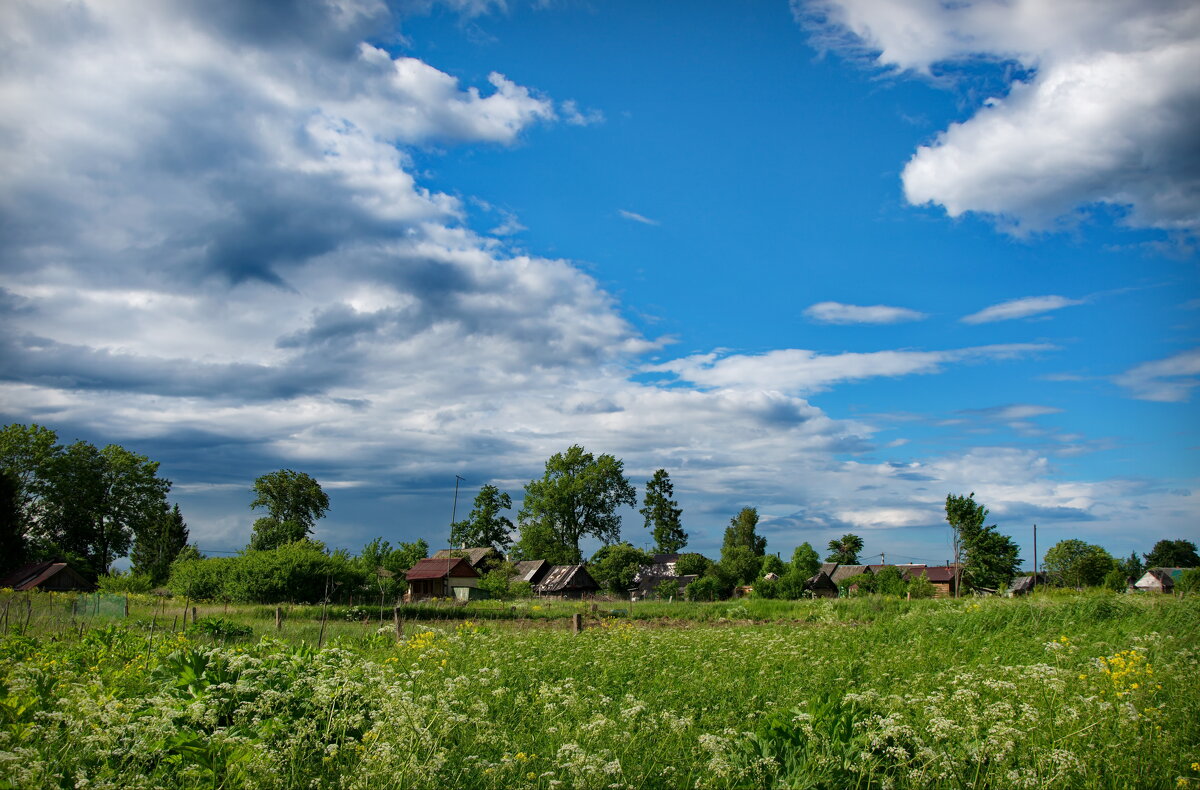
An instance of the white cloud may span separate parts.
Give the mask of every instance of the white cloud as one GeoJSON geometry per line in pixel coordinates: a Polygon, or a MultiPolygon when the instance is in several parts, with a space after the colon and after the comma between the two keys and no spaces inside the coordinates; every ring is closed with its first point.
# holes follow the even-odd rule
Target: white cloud
{"type": "Polygon", "coordinates": [[[1055,295],[1047,295],[1021,298],[1002,302],[961,318],[962,323],[977,324],[1025,318],[1084,303],[1083,301],[1055,295]]]}
{"type": "Polygon", "coordinates": [[[573,100],[568,100],[561,103],[559,109],[560,117],[569,125],[586,126],[601,123],[606,119],[603,112],[597,109],[580,110],[577,103],[573,100]]]}
{"type": "Polygon", "coordinates": [[[1128,209],[1128,224],[1194,233],[1200,228],[1200,155],[1193,139],[1200,119],[1200,83],[1192,76],[1200,57],[1200,7],[1189,0],[1066,0],[1062,2],[978,0],[951,4],[924,0],[792,0],[796,15],[806,21],[821,18],[820,35],[826,40],[871,51],[880,66],[929,74],[939,64],[1018,63],[1028,76],[1011,82],[1009,94],[994,96],[968,120],[953,124],[915,154],[902,172],[906,197],[914,204],[939,203],[952,217],[970,211],[992,214],[1013,231],[1049,229],[1076,212],[1098,202],[1128,209]]]}
{"type": "Polygon", "coordinates": [[[819,392],[839,383],[872,378],[938,373],[946,364],[1018,357],[1055,349],[1047,344],[1003,344],[939,351],[907,351],[899,350],[821,355],[812,350],[784,349],[753,355],[736,354],[724,356],[710,353],[690,356],[649,367],[650,371],[674,373],[682,380],[704,387],[774,390],[799,393],[819,392]]]}
{"type": "Polygon", "coordinates": [[[622,209],[617,212],[623,218],[646,225],[657,226],[661,224],[659,221],[648,218],[640,214],[622,209]]]}
{"type": "Polygon", "coordinates": [[[923,320],[928,317],[927,314],[906,308],[882,305],[864,306],[846,304],[829,301],[814,304],[805,309],[804,315],[814,322],[832,324],[889,324],[923,320]]]}
{"type": "Polygon", "coordinates": [[[1138,365],[1115,378],[1116,383],[1128,389],[1135,399],[1165,402],[1187,402],[1193,389],[1200,385],[1200,347],[1181,352],[1164,359],[1151,361],[1138,365]]]}

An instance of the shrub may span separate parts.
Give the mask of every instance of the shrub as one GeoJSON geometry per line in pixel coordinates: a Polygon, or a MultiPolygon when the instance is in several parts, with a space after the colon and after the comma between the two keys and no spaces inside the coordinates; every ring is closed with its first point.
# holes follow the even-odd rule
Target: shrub
{"type": "Polygon", "coordinates": [[[100,592],[111,593],[150,593],[153,588],[153,578],[147,574],[136,574],[129,572],[112,571],[108,574],[102,575],[97,579],[97,587],[100,592]]]}

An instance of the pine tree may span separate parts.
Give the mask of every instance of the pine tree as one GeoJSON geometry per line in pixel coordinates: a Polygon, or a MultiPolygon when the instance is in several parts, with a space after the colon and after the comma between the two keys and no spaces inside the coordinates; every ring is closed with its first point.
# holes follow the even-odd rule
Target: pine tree
{"type": "Polygon", "coordinates": [[[655,542],[654,553],[675,553],[687,545],[688,535],[682,528],[680,518],[682,512],[673,499],[673,486],[666,469],[658,469],[647,483],[642,508],[639,512],[645,517],[645,527],[650,530],[655,542]]]}

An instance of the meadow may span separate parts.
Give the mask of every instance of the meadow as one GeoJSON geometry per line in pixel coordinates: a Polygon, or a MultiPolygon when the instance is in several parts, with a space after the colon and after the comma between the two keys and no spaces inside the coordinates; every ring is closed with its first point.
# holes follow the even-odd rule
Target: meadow
{"type": "Polygon", "coordinates": [[[178,605],[135,598],[128,617],[67,624],[60,619],[14,618],[0,641],[0,787],[150,787],[778,788],[1200,788],[1200,603],[1198,599],[1094,594],[1040,595],[1030,599],[749,601],[591,606],[533,601],[404,608],[403,639],[397,640],[389,609],[330,607],[322,630],[319,607],[291,607],[279,631],[271,607],[201,605],[198,624],[184,626],[178,605]],[[584,632],[570,633],[569,616],[584,613],[584,632]]]}

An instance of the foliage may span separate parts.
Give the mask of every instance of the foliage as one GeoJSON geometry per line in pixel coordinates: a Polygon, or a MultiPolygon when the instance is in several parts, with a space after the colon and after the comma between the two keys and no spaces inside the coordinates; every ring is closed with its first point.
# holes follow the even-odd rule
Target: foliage
{"type": "Polygon", "coordinates": [[[1175,592],[1182,594],[1193,594],[1200,593],[1200,568],[1192,568],[1183,571],[1175,586],[1175,592]]]}
{"type": "Polygon", "coordinates": [[[685,593],[689,601],[710,601],[719,600],[726,596],[726,588],[716,576],[705,575],[686,585],[685,593]]]}
{"type": "Polygon", "coordinates": [[[509,556],[516,561],[543,559],[553,565],[567,565],[578,564],[576,552],[560,539],[558,535],[548,522],[527,522],[520,525],[520,538],[513,546],[509,556]]]}
{"type": "Polygon", "coordinates": [[[482,486],[474,501],[473,507],[467,518],[452,525],[450,536],[450,545],[468,547],[491,547],[501,554],[505,553],[512,541],[511,533],[514,527],[510,519],[499,514],[503,510],[512,509],[512,502],[509,493],[501,492],[495,485],[487,484],[482,486]]]}
{"type": "Polygon", "coordinates": [[[847,565],[853,565],[858,564],[858,555],[863,550],[864,544],[862,538],[851,533],[847,533],[840,538],[828,541],[828,548],[831,553],[827,556],[826,561],[847,565]]]}
{"type": "Polygon", "coordinates": [[[1076,539],[1067,539],[1059,542],[1048,550],[1043,561],[1043,566],[1046,572],[1057,576],[1063,585],[1076,588],[1100,585],[1108,572],[1116,568],[1116,561],[1101,547],[1076,539]]]}
{"type": "MultiPolygon", "coordinates": [[[[1011,538],[998,533],[995,525],[983,526],[989,510],[973,500],[974,492],[966,496],[947,495],[945,506],[946,518],[955,533],[961,553],[965,558],[963,565],[963,576],[966,583],[975,588],[996,589],[1009,583],[1020,568],[1019,548],[1011,538]]],[[[956,557],[956,562],[964,558],[956,557]]]]}
{"type": "Polygon", "coordinates": [[[703,575],[713,563],[706,557],[698,553],[684,553],[679,555],[675,565],[676,573],[681,576],[686,575],[703,575]]]}
{"type": "Polygon", "coordinates": [[[757,534],[756,529],[759,518],[756,508],[750,507],[745,507],[732,519],[724,534],[722,553],[733,547],[745,547],[754,555],[760,557],[765,554],[766,538],[757,534]]]}
{"type": "Polygon", "coordinates": [[[273,549],[259,551],[249,550],[238,556],[184,561],[174,563],[168,585],[174,594],[195,599],[211,599],[241,602],[274,603],[290,601],[314,602],[341,591],[358,590],[372,583],[362,568],[343,553],[329,554],[318,541],[302,540],[273,549]]]}
{"type": "Polygon", "coordinates": [[[517,572],[516,566],[510,562],[504,562],[497,567],[484,573],[479,583],[479,588],[485,591],[493,598],[500,600],[509,600],[516,597],[522,590],[514,588],[517,583],[512,582],[512,578],[517,572]]]}
{"type": "Polygon", "coordinates": [[[1172,567],[1189,568],[1200,567],[1200,558],[1197,554],[1197,545],[1191,541],[1181,539],[1177,540],[1168,540],[1164,539],[1157,542],[1152,549],[1145,557],[1144,563],[1146,568],[1157,567],[1172,567]]]}
{"type": "Polygon", "coordinates": [[[329,508],[329,499],[317,481],[307,474],[288,469],[281,469],[258,477],[251,489],[255,496],[249,509],[266,508],[268,515],[255,521],[249,548],[258,551],[271,549],[301,540],[310,535],[316,522],[326,514],[329,508]]]}
{"type": "Polygon", "coordinates": [[[1142,576],[1145,571],[1145,567],[1137,553],[1132,551],[1130,557],[1124,560],[1118,560],[1118,568],[1124,577],[1136,580],[1142,576]]]}
{"type": "Polygon", "coordinates": [[[149,575],[132,572],[124,572],[113,570],[108,573],[100,575],[96,582],[98,591],[106,593],[130,593],[143,594],[151,592],[155,587],[155,580],[149,575]]]}
{"type": "Polygon", "coordinates": [[[751,584],[759,577],[762,565],[762,556],[755,554],[751,548],[744,545],[729,545],[723,549],[720,563],[713,569],[718,577],[723,581],[726,588],[751,584]]]}
{"type": "Polygon", "coordinates": [[[551,556],[535,557],[528,556],[534,547],[546,543],[546,548],[559,547],[547,553],[567,558],[569,564],[578,564],[581,558],[579,540],[589,534],[604,543],[616,542],[620,536],[620,517],[616,511],[620,505],[636,505],[636,491],[623,475],[623,462],[606,453],[596,457],[578,445],[572,445],[566,452],[556,454],[547,460],[544,476],[526,484],[523,506],[519,514],[522,543],[526,543],[526,531],[532,540],[521,551],[529,559],[543,558],[550,560],[551,556]]]}
{"type": "Polygon", "coordinates": [[[21,522],[19,484],[15,474],[0,468],[0,575],[23,564],[26,552],[25,537],[21,522]]]}
{"type": "Polygon", "coordinates": [[[821,562],[817,552],[808,542],[804,542],[794,550],[791,562],[791,570],[806,579],[811,577],[819,571],[821,562]]]}
{"type": "Polygon", "coordinates": [[[102,449],[80,440],[65,448],[58,444],[56,434],[48,428],[13,424],[0,431],[0,468],[15,489],[12,493],[15,528],[8,539],[32,558],[65,558],[87,577],[93,578],[107,569],[112,561],[128,552],[134,534],[154,524],[166,507],[166,495],[172,484],[156,475],[160,464],[111,443],[102,449]]]}
{"type": "Polygon", "coordinates": [[[655,594],[658,599],[663,600],[668,600],[679,596],[679,589],[677,581],[673,579],[664,579],[655,586],[655,594]]]}
{"type": "Polygon", "coordinates": [[[673,485],[666,470],[659,468],[646,484],[643,502],[643,508],[639,511],[645,519],[645,528],[651,531],[655,544],[654,553],[676,553],[687,544],[688,536],[681,526],[681,510],[673,499],[673,485]]]}
{"type": "Polygon", "coordinates": [[[428,543],[422,539],[409,543],[401,543],[393,548],[390,542],[377,537],[365,545],[359,555],[350,561],[363,579],[366,588],[379,593],[382,598],[396,597],[407,590],[405,572],[415,565],[418,560],[428,557],[428,543]]]}
{"type": "Polygon", "coordinates": [[[909,581],[906,594],[913,599],[926,599],[935,597],[936,593],[936,587],[928,579],[926,574],[923,571],[920,576],[909,581]]]}
{"type": "Polygon", "coordinates": [[[1102,586],[1107,589],[1117,592],[1124,592],[1127,588],[1127,576],[1119,567],[1115,567],[1106,574],[1102,581],[1102,586]]]}
{"type": "Polygon", "coordinates": [[[130,556],[133,572],[148,576],[155,586],[163,584],[169,576],[171,564],[186,545],[189,533],[178,504],[174,504],[173,509],[160,513],[157,518],[135,532],[132,550],[130,556]]]}
{"type": "Polygon", "coordinates": [[[633,585],[633,578],[642,567],[652,564],[653,556],[624,542],[601,547],[594,555],[588,565],[588,572],[597,583],[607,591],[615,595],[625,596],[633,585]]]}

